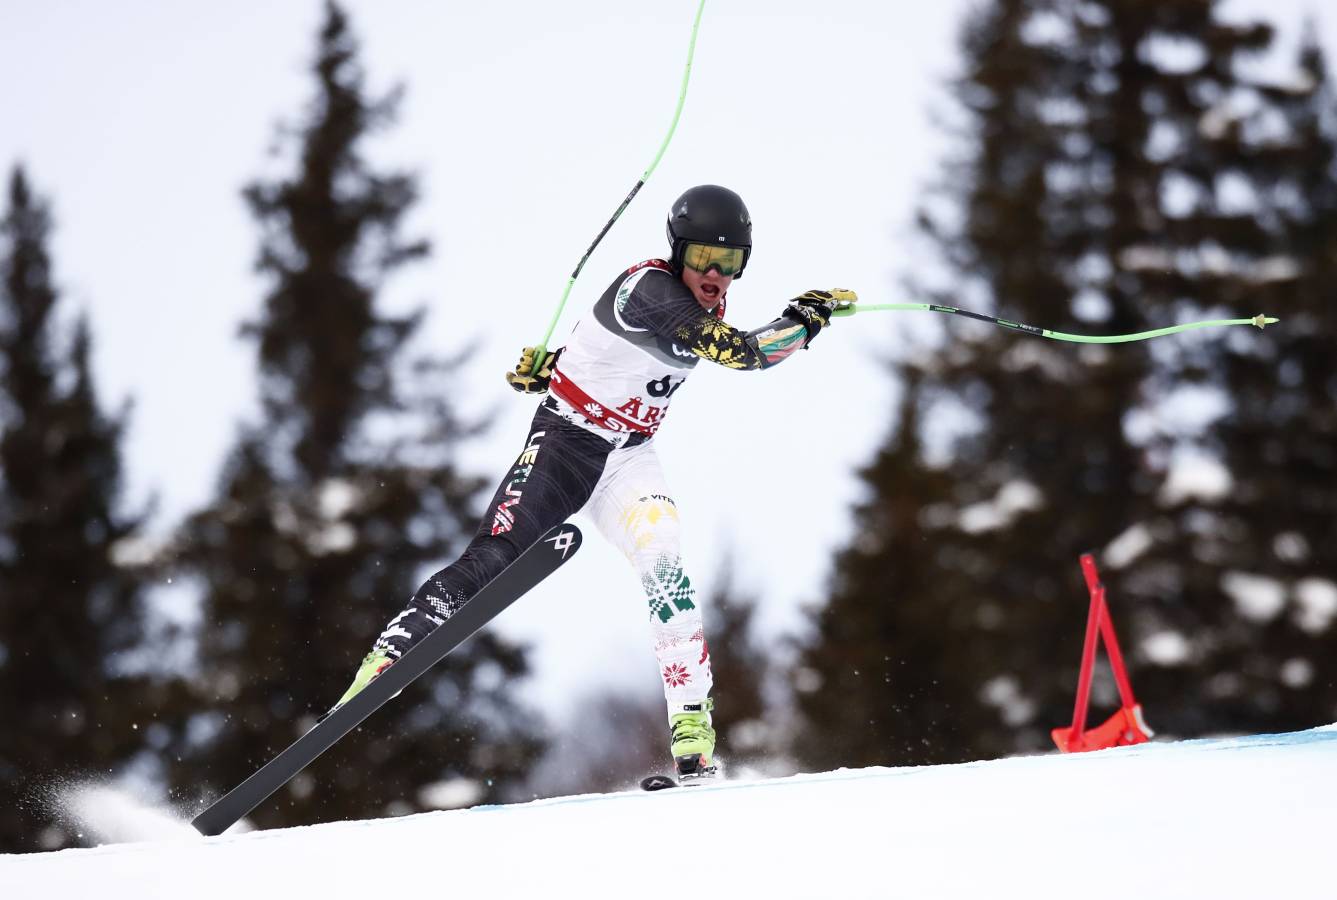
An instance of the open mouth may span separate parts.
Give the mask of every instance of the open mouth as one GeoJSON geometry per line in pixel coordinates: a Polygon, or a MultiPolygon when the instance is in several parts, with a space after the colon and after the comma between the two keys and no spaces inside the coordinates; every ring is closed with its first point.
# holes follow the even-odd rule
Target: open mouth
{"type": "Polygon", "coordinates": [[[720,293],[718,285],[703,283],[700,288],[702,294],[706,297],[713,300],[718,299],[720,293]]]}

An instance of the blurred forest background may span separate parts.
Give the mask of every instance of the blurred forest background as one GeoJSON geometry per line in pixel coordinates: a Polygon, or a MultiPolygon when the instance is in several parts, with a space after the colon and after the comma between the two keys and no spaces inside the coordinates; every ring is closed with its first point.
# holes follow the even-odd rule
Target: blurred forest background
{"type": "MultiPolygon", "coordinates": [[[[988,0],[961,25],[951,152],[919,204],[919,238],[939,265],[908,285],[908,300],[956,305],[1066,332],[1133,332],[1193,319],[1278,315],[1276,327],[1204,332],[1115,347],[1066,345],[952,320],[886,351],[886,376],[900,385],[885,441],[864,466],[853,540],[831,561],[827,595],[785,647],[762,646],[751,623],[758,601],[747,585],[722,576],[708,606],[722,752],[732,765],[770,774],[851,766],[939,763],[1052,750],[1047,731],[1069,719],[1085,613],[1077,554],[1097,551],[1135,686],[1153,727],[1168,736],[1293,730],[1337,721],[1337,362],[1332,286],[1337,280],[1337,100],[1318,38],[1282,48],[1267,21],[1224,21],[1214,0],[988,0]],[[1240,60],[1285,54],[1288,79],[1245,77],[1240,60]]],[[[475,525],[496,472],[464,471],[457,457],[480,430],[451,405],[447,384],[462,359],[414,357],[408,343],[425,313],[388,317],[377,304],[385,283],[433,251],[427,236],[403,233],[417,190],[414,173],[377,170],[363,149],[394,124],[399,93],[371,94],[359,59],[355,21],[329,3],[310,59],[311,99],[277,136],[287,174],[237,186],[256,227],[256,264],[269,288],[244,332],[261,378],[257,420],[241,423],[212,503],[183,519],[167,546],[146,557],[135,540],[152,509],[126,507],[120,443],[133,409],[107,406],[89,370],[93,334],[84,319],[64,313],[41,159],[6,161],[0,259],[0,853],[80,844],[43,793],[64,778],[134,777],[184,806],[228,789],[298,736],[344,688],[370,641],[427,565],[454,557],[475,525]],[[192,629],[157,620],[149,595],[167,577],[198,592],[202,613],[192,629]]],[[[570,722],[545,721],[513,688],[528,669],[526,649],[484,632],[254,813],[263,828],[620,787],[664,763],[663,703],[654,695],[590,695],[570,722]]],[[[1095,704],[1114,704],[1112,679],[1096,681],[1095,704]]]]}

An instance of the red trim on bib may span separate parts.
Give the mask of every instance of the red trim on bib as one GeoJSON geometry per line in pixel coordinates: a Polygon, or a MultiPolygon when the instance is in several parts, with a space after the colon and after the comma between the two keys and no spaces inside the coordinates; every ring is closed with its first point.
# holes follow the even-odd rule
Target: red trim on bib
{"type": "Polygon", "coordinates": [[[675,274],[674,270],[668,261],[656,258],[643,261],[634,265],[627,270],[628,275],[633,274],[641,269],[649,267],[654,268],[675,274]]]}
{"type": "Polygon", "coordinates": [[[591,397],[558,370],[554,370],[550,383],[550,392],[590,421],[608,430],[616,432],[634,432],[652,436],[658,429],[662,421],[656,421],[648,425],[642,422],[628,417],[591,397]]]}

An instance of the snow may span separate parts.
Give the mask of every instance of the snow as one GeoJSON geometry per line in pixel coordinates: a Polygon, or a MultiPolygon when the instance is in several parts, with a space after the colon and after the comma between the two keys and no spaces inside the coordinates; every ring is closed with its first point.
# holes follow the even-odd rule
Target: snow
{"type": "Polygon", "coordinates": [[[1283,683],[1293,689],[1304,689],[1312,683],[1314,674],[1314,665],[1306,659],[1296,657],[1288,660],[1280,668],[1280,676],[1283,683]]]}
{"type": "Polygon", "coordinates": [[[980,693],[982,698],[999,709],[1004,723],[1011,727],[1015,727],[1026,724],[1033,720],[1036,712],[1036,703],[1022,693],[1020,680],[1010,675],[999,675],[985,684],[980,693]]]}
{"type": "Polygon", "coordinates": [[[1166,630],[1149,635],[1141,643],[1141,651],[1149,661],[1159,666],[1176,666],[1188,662],[1192,654],[1192,647],[1184,635],[1176,631],[1166,630]]]}
{"type": "Polygon", "coordinates": [[[80,785],[62,792],[56,803],[61,805],[66,816],[75,821],[84,823],[89,836],[110,843],[141,841],[195,840],[199,836],[186,820],[189,816],[183,811],[179,816],[156,808],[131,792],[105,785],[80,785]]]}
{"type": "Polygon", "coordinates": [[[681,898],[685,896],[792,898],[1031,898],[1036,896],[1222,898],[1334,896],[1330,825],[1337,815],[1337,725],[1291,734],[1150,744],[1086,754],[1033,756],[947,766],[850,770],[755,782],[735,782],[649,794],[636,791],[205,838],[158,831],[142,842],[0,858],[0,883],[8,896],[176,898],[426,896],[681,898]]]}
{"type": "Polygon", "coordinates": [[[1264,623],[1272,620],[1284,610],[1286,602],[1286,593],[1284,585],[1272,578],[1243,572],[1229,571],[1222,576],[1221,587],[1232,599],[1241,615],[1253,622],[1264,623]]]}
{"type": "Polygon", "coordinates": [[[1160,501],[1166,505],[1174,505],[1196,497],[1208,501],[1221,499],[1227,495],[1234,485],[1228,469],[1212,456],[1196,451],[1184,450],[1175,453],[1172,465],[1159,495],[1160,501]]]}
{"type": "Polygon", "coordinates": [[[972,505],[962,510],[960,516],[960,527],[965,531],[973,534],[1005,527],[1011,524],[1017,516],[1025,512],[1037,509],[1042,505],[1042,494],[1032,483],[1019,479],[1015,479],[1003,485],[993,500],[972,505]]]}
{"type": "Polygon", "coordinates": [[[1312,634],[1320,634],[1327,630],[1333,618],[1337,613],[1337,585],[1331,581],[1315,577],[1302,579],[1295,587],[1295,597],[1298,605],[1297,620],[1301,627],[1312,634]]]}
{"type": "Polygon", "coordinates": [[[1153,545],[1153,539],[1150,531],[1146,525],[1139,523],[1130,527],[1108,544],[1102,556],[1102,565],[1111,570],[1121,569],[1125,567],[1153,545]]]}

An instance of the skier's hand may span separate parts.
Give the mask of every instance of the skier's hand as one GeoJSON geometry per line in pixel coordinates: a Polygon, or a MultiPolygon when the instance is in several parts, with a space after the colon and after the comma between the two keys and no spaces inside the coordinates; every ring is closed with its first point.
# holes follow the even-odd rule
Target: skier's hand
{"type": "Polygon", "coordinates": [[[541,363],[536,362],[537,347],[524,347],[520,360],[513,372],[507,372],[505,376],[507,383],[517,392],[534,395],[542,394],[547,392],[555,363],[560,351],[552,352],[544,351],[544,357],[541,363]]]}
{"type": "Polygon", "coordinates": [[[844,308],[857,303],[857,292],[845,289],[833,289],[831,290],[811,290],[790,301],[785,312],[786,316],[805,325],[808,331],[808,344],[812,341],[822,328],[830,324],[831,316],[836,309],[844,308]]]}

